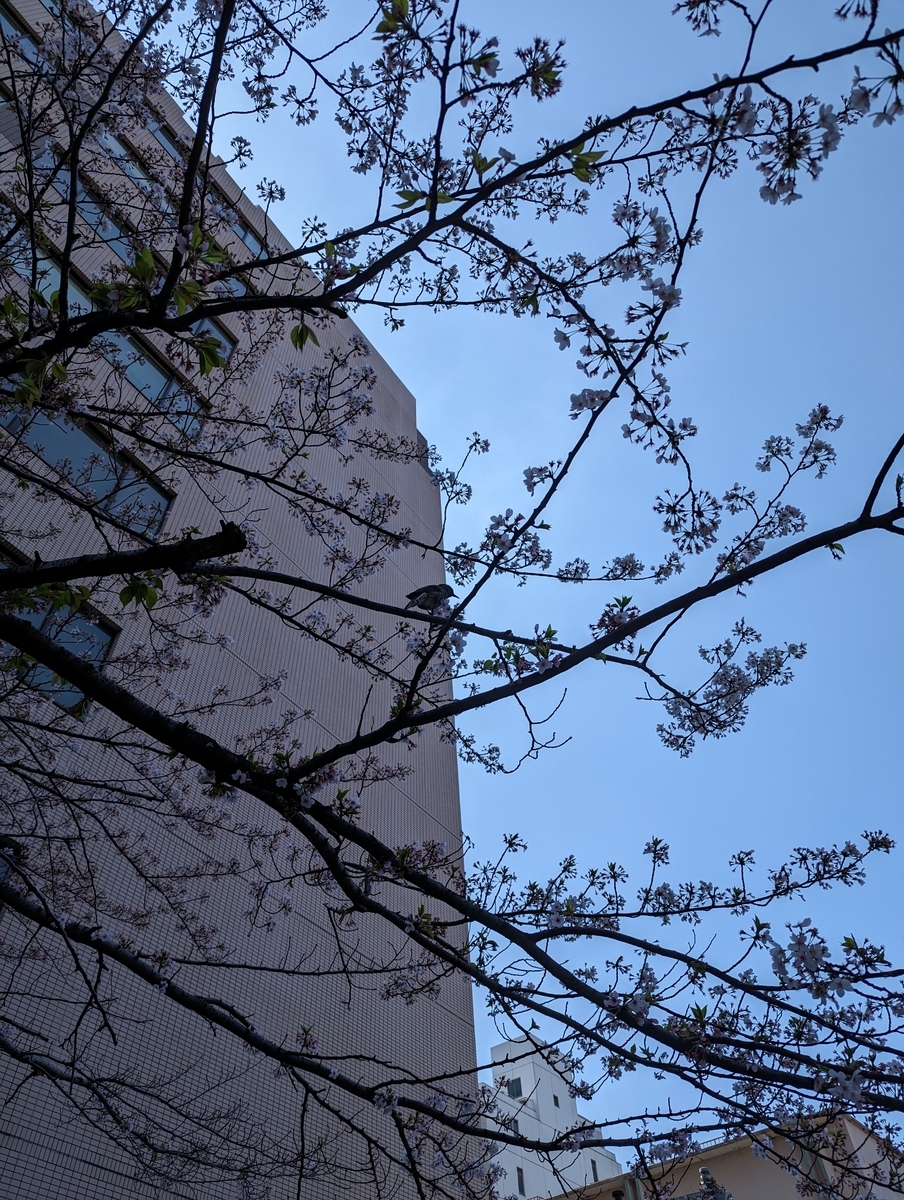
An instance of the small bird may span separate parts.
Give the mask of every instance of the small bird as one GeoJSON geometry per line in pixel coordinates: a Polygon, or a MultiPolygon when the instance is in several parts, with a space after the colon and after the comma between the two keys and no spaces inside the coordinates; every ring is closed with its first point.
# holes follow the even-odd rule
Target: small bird
{"type": "Polygon", "coordinates": [[[457,596],[448,584],[433,584],[416,589],[407,595],[408,602],[405,608],[419,608],[431,614],[447,600],[457,596]]]}

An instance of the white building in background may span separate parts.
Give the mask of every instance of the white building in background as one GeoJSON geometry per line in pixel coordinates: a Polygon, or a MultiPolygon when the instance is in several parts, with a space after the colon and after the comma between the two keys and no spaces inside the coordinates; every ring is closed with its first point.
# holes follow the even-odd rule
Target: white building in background
{"type": "MultiPolygon", "coordinates": [[[[569,1087],[570,1074],[556,1071],[526,1038],[493,1046],[491,1053],[494,1085],[504,1084],[499,1099],[500,1110],[512,1120],[512,1130],[527,1138],[548,1141],[560,1134],[579,1128],[593,1129],[592,1121],[580,1114],[569,1087]]],[[[553,1196],[621,1175],[623,1169],[610,1151],[599,1148],[564,1151],[550,1161],[532,1152],[503,1144],[494,1161],[505,1168],[508,1177],[497,1185],[501,1195],[531,1198],[553,1196]]],[[[555,1050],[547,1050],[547,1056],[555,1056],[555,1050]]]]}

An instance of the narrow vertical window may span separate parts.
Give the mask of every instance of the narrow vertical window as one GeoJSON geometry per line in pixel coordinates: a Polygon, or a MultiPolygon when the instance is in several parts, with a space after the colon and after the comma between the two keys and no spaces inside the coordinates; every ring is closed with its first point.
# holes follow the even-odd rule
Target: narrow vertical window
{"type": "Polygon", "coordinates": [[[526,1196],[524,1172],[521,1167],[516,1167],[517,1177],[518,1193],[523,1196],[526,1196]]]}
{"type": "Polygon", "coordinates": [[[591,1158],[591,1168],[592,1178],[594,1182],[598,1182],[598,1172],[596,1160],[591,1158]]]}
{"type": "Polygon", "coordinates": [[[183,155],[177,137],[169,128],[156,122],[152,122],[149,126],[149,130],[157,141],[175,161],[182,163],[183,155]]]}

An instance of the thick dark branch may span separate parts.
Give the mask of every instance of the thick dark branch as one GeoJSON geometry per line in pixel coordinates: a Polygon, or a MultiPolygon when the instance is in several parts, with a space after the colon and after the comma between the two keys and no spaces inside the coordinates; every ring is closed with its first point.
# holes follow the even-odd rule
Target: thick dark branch
{"type": "Polygon", "coordinates": [[[28,589],[50,583],[70,582],[77,579],[106,577],[116,575],[131,575],[150,570],[165,570],[182,573],[211,558],[237,553],[245,549],[248,542],[244,533],[235,523],[228,523],[215,535],[195,540],[188,538],[178,542],[159,544],[138,550],[72,557],[26,567],[13,568],[0,572],[0,592],[28,589]]]}
{"type": "MultiPolygon", "coordinates": [[[[734,574],[723,576],[661,604],[606,635],[570,652],[545,672],[523,677],[482,693],[461,697],[417,714],[416,721],[409,714],[389,720],[377,728],[315,755],[301,768],[286,773],[291,783],[359,751],[382,745],[415,725],[422,726],[450,721],[459,715],[516,695],[566,673],[586,661],[605,658],[606,650],[671,616],[734,589],[814,551],[870,530],[891,529],[894,521],[904,519],[904,505],[874,516],[863,516],[794,543],[734,574]]],[[[209,738],[167,716],[103,674],[100,670],[14,615],[0,615],[0,637],[40,661],[119,717],[187,757],[227,778],[235,772],[247,772],[246,759],[215,745],[209,738]]]]}
{"type": "Polygon", "coordinates": [[[896,460],[904,448],[904,433],[902,433],[891,449],[882,466],[877,474],[863,507],[863,515],[870,514],[885,480],[889,474],[896,460]]]}

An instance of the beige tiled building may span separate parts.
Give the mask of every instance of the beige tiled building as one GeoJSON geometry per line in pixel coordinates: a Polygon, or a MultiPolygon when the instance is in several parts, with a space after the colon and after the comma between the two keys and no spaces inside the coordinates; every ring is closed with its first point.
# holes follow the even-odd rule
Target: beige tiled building
{"type": "MultiPolygon", "coordinates": [[[[179,977],[193,988],[225,997],[263,1029],[281,1030],[290,1019],[316,1038],[320,1053],[341,1056],[344,1070],[368,1076],[370,1056],[392,1065],[386,1073],[416,1078],[462,1072],[460,1088],[470,1087],[475,1055],[470,989],[461,981],[449,983],[437,999],[408,1006],[400,999],[382,999],[379,980],[354,986],[337,957],[327,896],[316,888],[293,888],[292,911],[270,930],[249,919],[249,883],[241,874],[220,878],[197,907],[249,970],[184,966],[179,977]],[[262,973],[249,968],[289,963],[297,973],[262,973]]],[[[77,1045],[96,1068],[130,1083],[145,1079],[178,1097],[206,1096],[219,1147],[234,1142],[235,1163],[310,1157],[294,1181],[273,1175],[272,1200],[371,1195],[350,1138],[318,1117],[301,1136],[303,1097],[263,1063],[114,968],[102,980],[117,1032],[115,1045],[93,1026],[90,1046],[77,1045]]],[[[307,753],[353,734],[367,705],[367,674],[237,596],[229,596],[209,615],[196,616],[196,638],[184,665],[156,689],[177,688],[189,708],[223,686],[236,696],[259,691],[261,678],[285,675],[269,709],[277,722],[296,710],[294,733],[307,753]]],[[[0,1058],[0,1193],[3,1200],[147,1200],[163,1192],[137,1178],[132,1160],[94,1127],[97,1112],[77,1113],[61,1090],[4,1057],[0,1058]]],[[[92,467],[95,496],[114,478],[123,517],[170,533],[191,526],[212,534],[224,518],[247,523],[262,552],[288,574],[327,583],[324,540],[309,533],[286,499],[264,486],[252,492],[238,476],[208,480],[135,458],[128,448],[103,447],[110,465],[92,467]]],[[[404,744],[386,749],[384,759],[413,770],[365,791],[360,821],[390,843],[441,841],[453,850],[461,841],[455,748],[428,730],[414,754],[404,744]]],[[[80,991],[69,960],[33,958],[22,952],[21,930],[9,913],[0,916],[2,1020],[39,1032],[59,1054],[80,991]]],[[[360,456],[349,463],[329,445],[311,449],[304,468],[330,494],[360,475],[374,493],[391,494],[400,502],[396,522],[424,543],[441,538],[440,496],[422,462],[360,456]]],[[[239,396],[243,410],[264,414],[278,400],[284,371],[311,371],[356,331],[346,320],[299,353],[284,334],[261,350],[253,331],[227,316],[215,334],[237,355],[260,356],[239,396]]],[[[58,557],[100,549],[98,533],[50,496],[37,505],[33,493],[17,492],[0,472],[5,552],[58,557]]],[[[107,170],[138,206],[168,203],[155,182],[190,132],[171,99],[159,96],[160,123],[119,136],[108,148],[107,170]]],[[[118,384],[129,403],[185,423],[198,415],[170,399],[179,393],[181,374],[162,340],[150,336],[118,384]]],[[[85,455],[86,429],[61,421],[30,435],[11,418],[1,450],[28,457],[37,475],[53,481],[56,461],[85,455]]],[[[364,363],[375,373],[370,428],[413,444],[419,441],[414,397],[370,347],[364,363]]],[[[386,566],[356,586],[373,599],[399,606],[412,588],[443,578],[439,557],[411,548],[392,553],[386,566]]],[[[93,272],[126,245],[130,229],[91,222],[105,180],[97,172],[86,174],[79,216],[97,233],[73,259],[74,283],[87,291],[93,272]]],[[[237,260],[264,244],[288,245],[221,169],[216,185],[238,209],[229,250],[237,260]]],[[[144,616],[106,616],[101,598],[97,617],[111,676],[128,680],[128,649],[149,636],[144,616]]],[[[205,846],[180,834],[171,842],[153,812],[135,819],[160,860],[159,871],[179,873],[205,846]]],[[[137,761],[109,760],[77,737],[67,750],[76,776],[126,782],[137,761]]],[[[34,0],[0,11],[5,37],[16,36],[27,60],[32,31],[51,15],[34,0]]],[[[260,718],[261,709],[239,705],[219,710],[209,726],[224,745],[236,744],[260,718]]],[[[202,1167],[169,1194],[217,1200],[237,1192],[210,1181],[202,1167]]],[[[357,936],[361,960],[388,954],[387,931],[362,919],[357,936]]],[[[131,896],[138,885],[115,855],[97,868],[105,886],[131,896]]],[[[0,119],[0,173],[5,177],[20,153],[10,121],[0,119]]],[[[162,915],[140,936],[186,949],[188,942],[162,915]]],[[[94,705],[82,719],[81,732],[102,737],[115,723],[94,705]]],[[[269,449],[257,438],[242,463],[267,473],[269,449]]],[[[256,833],[259,845],[286,850],[276,820],[256,833]]],[[[50,723],[57,718],[62,694],[35,698],[50,723]]],[[[237,800],[230,821],[261,822],[260,812],[237,800]]],[[[249,1180],[248,1196],[265,1195],[266,1177],[249,1180]]],[[[326,599],[318,606],[331,618],[342,606],[326,599]]],[[[364,1125],[382,1120],[371,1111],[360,1118],[364,1125]]]]}
{"type": "MultiPolygon", "coordinates": [[[[838,1186],[840,1177],[833,1167],[820,1156],[794,1149],[778,1134],[765,1139],[791,1165],[789,1170],[761,1153],[754,1153],[754,1140],[744,1137],[704,1144],[700,1151],[682,1160],[651,1168],[651,1181],[645,1181],[629,1172],[567,1193],[568,1200],[650,1200],[658,1196],[667,1196],[674,1200],[726,1200],[794,1200],[803,1194],[821,1195],[820,1186],[838,1186]],[[717,1188],[714,1194],[705,1190],[707,1185],[717,1188]]],[[[889,1164],[876,1140],[865,1128],[849,1118],[843,1118],[832,1130],[838,1137],[838,1156],[857,1163],[865,1170],[859,1184],[851,1178],[841,1185],[841,1195],[848,1197],[871,1196],[881,1200],[901,1193],[868,1181],[870,1166],[877,1164],[887,1182],[889,1164]]]]}

